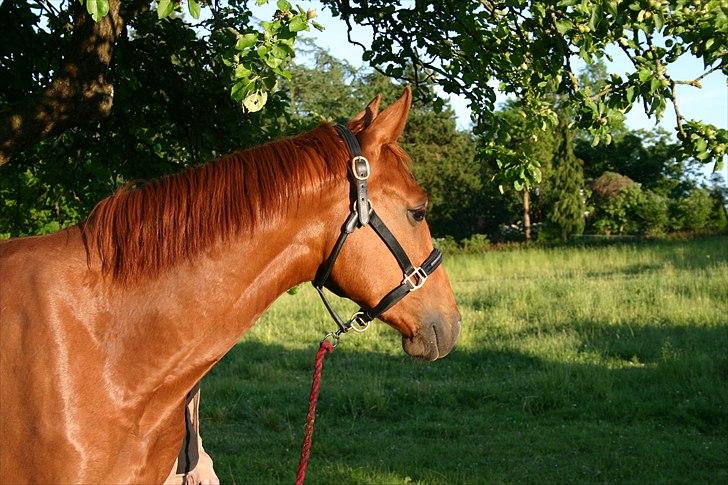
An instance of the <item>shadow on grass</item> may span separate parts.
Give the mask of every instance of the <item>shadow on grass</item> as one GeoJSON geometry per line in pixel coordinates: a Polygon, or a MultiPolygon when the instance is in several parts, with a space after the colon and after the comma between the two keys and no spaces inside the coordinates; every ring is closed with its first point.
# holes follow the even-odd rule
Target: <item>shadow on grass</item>
{"type": "MultiPolygon", "coordinates": [[[[725,459],[728,424],[728,358],[724,350],[728,335],[725,328],[608,326],[593,322],[576,322],[574,326],[581,338],[583,361],[557,362],[503,349],[457,350],[447,359],[433,363],[417,362],[404,355],[352,351],[345,340],[327,360],[322,385],[314,447],[309,471],[310,483],[431,483],[635,481],[719,481],[728,478],[725,459]]],[[[203,382],[202,433],[223,483],[291,483],[295,472],[306,411],[315,346],[305,350],[289,350],[281,346],[242,341],[232,350],[203,382]]]]}

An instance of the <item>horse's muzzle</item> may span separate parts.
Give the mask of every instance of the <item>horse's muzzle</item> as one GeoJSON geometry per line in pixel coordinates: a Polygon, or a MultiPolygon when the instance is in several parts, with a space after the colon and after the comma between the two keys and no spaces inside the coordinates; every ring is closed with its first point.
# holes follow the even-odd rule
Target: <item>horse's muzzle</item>
{"type": "Polygon", "coordinates": [[[454,318],[450,319],[446,318],[441,318],[434,320],[425,320],[416,333],[411,337],[402,336],[402,345],[405,352],[411,356],[425,360],[432,361],[446,356],[454,347],[460,332],[461,323],[459,314],[456,314],[454,318]]]}

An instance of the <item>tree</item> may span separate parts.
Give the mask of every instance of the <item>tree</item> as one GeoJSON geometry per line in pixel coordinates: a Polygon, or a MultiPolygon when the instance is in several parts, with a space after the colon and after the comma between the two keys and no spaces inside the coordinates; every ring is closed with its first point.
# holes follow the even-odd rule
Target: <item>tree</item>
{"type": "Polygon", "coordinates": [[[628,177],[646,188],[662,194],[676,197],[693,187],[698,176],[698,163],[693,159],[686,156],[665,130],[657,129],[652,131],[640,130],[627,130],[609,146],[591,146],[590,142],[582,137],[576,139],[575,150],[578,157],[584,160],[585,176],[589,179],[595,179],[605,172],[615,172],[628,177]]]}
{"type": "MultiPolygon", "coordinates": [[[[543,173],[550,174],[556,138],[549,128],[544,126],[528,116],[528,110],[518,101],[509,100],[504,105],[503,109],[495,114],[494,129],[503,130],[505,134],[501,144],[490,139],[488,133],[482,134],[480,141],[480,155],[494,170],[493,178],[498,184],[500,191],[504,192],[512,187],[517,194],[522,208],[521,217],[525,241],[530,241],[532,237],[532,214],[540,214],[542,207],[538,197],[533,197],[536,188],[542,189],[549,186],[548,176],[544,177],[543,173]],[[520,172],[526,169],[532,174],[532,178],[522,178],[520,172]]],[[[542,104],[553,103],[553,100],[542,100],[542,104]]]]}
{"type": "MultiPolygon", "coordinates": [[[[284,91],[271,96],[266,110],[254,113],[247,112],[228,95],[228,68],[218,55],[220,45],[225,45],[225,39],[201,39],[189,24],[178,18],[159,21],[155,12],[147,11],[139,14],[128,22],[128,35],[119,41],[109,68],[114,80],[114,107],[104,118],[65,130],[62,134],[48,138],[16,155],[12,163],[3,166],[0,178],[0,233],[14,236],[50,232],[77,222],[85,217],[98,201],[129,181],[153,178],[277,136],[288,102],[284,91]]],[[[0,71],[9,78],[39,79],[34,87],[25,82],[14,84],[0,84],[0,104],[11,104],[31,88],[41,91],[43,71],[55,69],[51,59],[60,61],[63,48],[55,45],[57,38],[32,29],[19,39],[48,55],[28,59],[16,57],[11,67],[18,67],[13,73],[0,71]]],[[[28,20],[34,26],[35,17],[28,20]]]]}
{"type": "MultiPolygon", "coordinates": [[[[557,124],[556,112],[542,100],[557,93],[567,100],[578,126],[589,129],[595,142],[609,143],[611,121],[641,102],[650,115],[660,118],[669,102],[676,109],[675,128],[684,149],[701,161],[721,161],[728,148],[728,131],[683,117],[679,108],[676,86],[687,85],[699,88],[704,77],[717,70],[728,75],[728,20],[722,0],[518,0],[496,0],[451,2],[434,0],[404,3],[381,0],[323,0],[350,25],[354,23],[370,27],[374,33],[372,47],[363,54],[376,68],[389,75],[418,84],[423,80],[436,79],[446,92],[461,94],[469,100],[478,134],[488,133],[488,140],[501,145],[509,133],[493,124],[496,88],[520,100],[530,119],[553,126],[557,124]],[[599,93],[584,88],[571,66],[571,58],[577,55],[590,64],[606,56],[608,46],[618,50],[633,64],[625,75],[612,74],[599,93]],[[686,52],[699,57],[707,68],[692,79],[673,79],[668,70],[669,66],[686,52]]],[[[537,177],[536,166],[526,157],[503,160],[502,171],[508,173],[512,183],[522,186],[537,177]]]]}
{"type": "Polygon", "coordinates": [[[561,141],[554,157],[554,170],[555,174],[553,187],[554,191],[550,196],[553,203],[547,217],[548,233],[565,242],[575,235],[580,235],[584,229],[584,220],[585,206],[582,193],[584,182],[582,163],[574,154],[572,134],[568,127],[566,119],[562,118],[559,127],[561,141]]]}
{"type": "MultiPolygon", "coordinates": [[[[595,141],[610,142],[609,120],[641,101],[650,114],[660,118],[669,102],[676,111],[676,130],[685,150],[701,161],[720,161],[728,148],[728,131],[682,117],[675,88],[682,84],[699,87],[703,77],[717,70],[728,74],[728,54],[725,48],[728,22],[720,0],[519,0],[391,2],[387,0],[322,0],[348,24],[368,25],[375,31],[372,46],[364,54],[374,67],[387,74],[419,85],[433,79],[447,92],[461,93],[471,101],[476,131],[499,143],[508,133],[491,125],[495,99],[494,81],[500,81],[500,90],[520,99],[530,118],[551,126],[558,124],[555,111],[540,101],[546,96],[563,95],[575,109],[576,123],[591,130],[595,141]],[[602,90],[595,93],[582,87],[571,66],[571,58],[577,54],[589,64],[603,57],[609,46],[617,48],[632,62],[632,69],[624,75],[612,74],[602,90]],[[666,68],[687,51],[703,60],[707,69],[691,80],[673,79],[666,68]]],[[[62,0],[58,9],[45,2],[36,3],[51,32],[62,41],[64,60],[41,92],[7,107],[0,115],[0,165],[14,154],[48,136],[80,124],[82,119],[106,117],[111,106],[109,65],[115,46],[125,38],[127,21],[150,7],[150,1],[82,0],[83,8],[69,0],[62,0]],[[69,34],[66,25],[74,25],[69,34]]],[[[198,25],[228,41],[222,57],[230,67],[231,96],[249,111],[259,110],[277,89],[277,80],[290,76],[286,66],[293,56],[293,43],[299,31],[319,26],[313,19],[316,13],[292,6],[287,0],[278,0],[275,17],[256,30],[249,26],[250,11],[246,1],[211,2],[160,0],[155,5],[159,18],[167,18],[185,6],[193,18],[199,17],[201,7],[210,10],[212,17],[198,25]]],[[[500,170],[520,186],[536,181],[538,166],[521,157],[504,161],[500,170]]],[[[6,13],[11,25],[18,13],[6,13]]],[[[259,6],[268,0],[255,0],[259,6]]]]}
{"type": "MultiPolygon", "coordinates": [[[[12,42],[0,43],[5,51],[0,58],[1,71],[6,72],[9,84],[21,88],[0,101],[0,166],[6,163],[16,154],[64,131],[99,121],[110,115],[116,97],[114,84],[118,78],[114,61],[117,50],[134,36],[128,26],[150,9],[151,0],[61,0],[57,7],[49,2],[25,1],[0,3],[0,17],[12,42]],[[51,55],[41,55],[36,59],[32,54],[43,51],[34,47],[38,42],[49,47],[51,55]],[[37,65],[36,60],[48,61],[48,65],[37,65]]],[[[216,72],[232,99],[248,112],[258,112],[278,90],[279,80],[291,76],[285,68],[294,55],[293,46],[299,31],[322,27],[313,20],[315,13],[293,8],[286,0],[277,1],[279,9],[270,22],[263,22],[259,31],[250,26],[251,13],[246,1],[211,2],[207,4],[212,16],[193,26],[175,13],[181,9],[181,3],[174,0],[159,0],[155,6],[159,25],[182,21],[192,34],[175,47],[190,49],[202,40],[210,46],[202,51],[213,51],[217,61],[226,66],[216,72]]],[[[192,18],[200,17],[200,2],[188,0],[185,3],[192,18]]],[[[164,52],[151,51],[149,60],[164,61],[164,52]]],[[[155,89],[166,89],[162,84],[155,89]]]]}

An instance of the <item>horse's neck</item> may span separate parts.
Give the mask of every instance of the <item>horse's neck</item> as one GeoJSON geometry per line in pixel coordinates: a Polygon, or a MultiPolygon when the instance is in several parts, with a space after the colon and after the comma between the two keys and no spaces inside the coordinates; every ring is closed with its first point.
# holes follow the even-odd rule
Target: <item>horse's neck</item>
{"type": "Polygon", "coordinates": [[[122,381],[118,390],[130,405],[138,404],[162,394],[166,396],[184,395],[239,339],[253,324],[264,310],[283,292],[298,283],[312,279],[320,263],[326,231],[335,235],[336,225],[326,220],[331,215],[322,210],[315,214],[303,214],[274,226],[260,227],[254,235],[247,235],[211,250],[189,263],[181,264],[157,280],[138,285],[113,299],[115,336],[121,340],[120,351],[110,355],[110,364],[122,381]]]}

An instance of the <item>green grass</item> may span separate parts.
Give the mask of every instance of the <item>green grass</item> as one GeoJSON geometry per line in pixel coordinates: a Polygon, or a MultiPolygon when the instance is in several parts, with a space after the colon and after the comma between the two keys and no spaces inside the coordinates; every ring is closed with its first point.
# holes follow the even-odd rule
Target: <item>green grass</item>
{"type": "MultiPolygon", "coordinates": [[[[528,483],[553,482],[728,483],[728,237],[701,240],[589,248],[528,249],[449,257],[446,264],[463,317],[463,332],[453,355],[432,364],[416,361],[403,354],[398,334],[379,322],[365,334],[347,335],[326,362],[309,475],[309,483],[528,483]]],[[[306,287],[296,295],[283,295],[260,321],[220,363],[203,383],[202,434],[223,483],[292,483],[299,454],[314,354],[320,337],[333,327],[313,291],[306,287]]]]}

